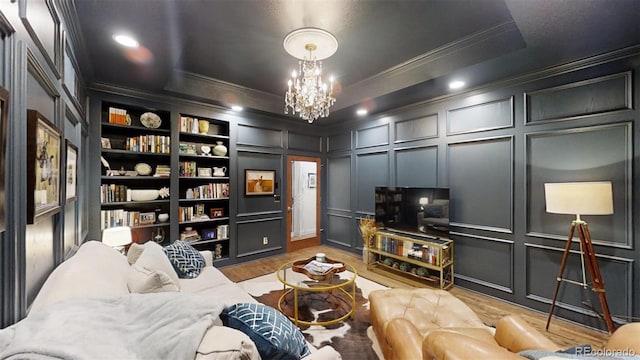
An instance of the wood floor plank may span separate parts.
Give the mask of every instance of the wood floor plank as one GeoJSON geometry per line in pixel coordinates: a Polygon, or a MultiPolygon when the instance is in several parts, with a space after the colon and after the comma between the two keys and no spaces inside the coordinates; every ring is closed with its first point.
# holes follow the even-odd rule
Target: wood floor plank
{"type": "MultiPolygon", "coordinates": [[[[486,324],[493,325],[503,316],[510,314],[518,314],[540,331],[562,347],[568,347],[585,344],[591,344],[595,349],[600,349],[609,337],[608,333],[596,330],[567,321],[555,318],[551,322],[549,332],[545,330],[547,314],[536,311],[482,294],[454,286],[450,291],[473,309],[486,324]]],[[[316,246],[290,253],[278,255],[246,263],[224,267],[220,270],[233,281],[237,282],[260,276],[275,271],[284,263],[310,257],[319,252],[325,253],[328,258],[353,265],[361,276],[389,287],[396,288],[411,288],[411,286],[404,283],[367,270],[365,265],[360,256],[334,248],[326,246],[316,246]]]]}

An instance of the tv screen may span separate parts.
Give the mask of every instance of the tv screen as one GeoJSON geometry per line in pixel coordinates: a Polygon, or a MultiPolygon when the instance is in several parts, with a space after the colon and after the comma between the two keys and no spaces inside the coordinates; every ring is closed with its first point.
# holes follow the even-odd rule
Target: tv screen
{"type": "Polygon", "coordinates": [[[449,232],[449,189],[445,188],[394,187],[386,187],[380,186],[375,188],[375,218],[377,227],[405,232],[422,233],[430,236],[448,238],[449,232]]]}

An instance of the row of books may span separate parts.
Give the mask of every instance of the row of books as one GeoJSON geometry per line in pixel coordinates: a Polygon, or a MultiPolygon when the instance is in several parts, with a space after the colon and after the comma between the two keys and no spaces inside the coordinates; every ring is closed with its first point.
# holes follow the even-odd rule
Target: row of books
{"type": "Polygon", "coordinates": [[[210,183],[208,184],[202,185],[192,188],[186,189],[186,199],[212,199],[225,198],[229,197],[229,191],[230,187],[229,183],[210,183]]]}
{"type": "Polygon", "coordinates": [[[127,137],[125,140],[125,150],[139,152],[145,152],[166,154],[170,154],[170,136],[148,134],[146,135],[140,135],[136,137],[127,137]]]}
{"type": "Polygon", "coordinates": [[[178,222],[186,222],[202,220],[207,220],[211,218],[204,213],[204,204],[197,204],[193,206],[180,206],[178,209],[178,222]]]}
{"type": "Polygon", "coordinates": [[[109,107],[108,112],[108,117],[109,123],[113,124],[130,125],[130,119],[127,119],[127,110],[111,107],[109,107]]]}
{"type": "Polygon", "coordinates": [[[101,203],[122,202],[126,201],[130,201],[130,194],[126,185],[116,184],[101,184],[100,199],[101,203]]]}
{"type": "Polygon", "coordinates": [[[197,171],[197,163],[194,161],[180,161],[179,164],[179,174],[180,176],[189,177],[196,177],[197,171]]]}
{"type": "Polygon", "coordinates": [[[134,227],[144,225],[154,224],[156,219],[155,212],[126,211],[123,209],[115,209],[113,210],[101,210],[101,230],[112,227],[121,226],[125,226],[134,227]]]}
{"type": "Polygon", "coordinates": [[[377,248],[382,251],[422,261],[431,264],[439,266],[444,263],[450,258],[448,246],[442,246],[442,254],[439,246],[431,246],[424,244],[415,243],[408,241],[403,241],[398,239],[385,237],[382,237],[378,238],[377,248]]]}

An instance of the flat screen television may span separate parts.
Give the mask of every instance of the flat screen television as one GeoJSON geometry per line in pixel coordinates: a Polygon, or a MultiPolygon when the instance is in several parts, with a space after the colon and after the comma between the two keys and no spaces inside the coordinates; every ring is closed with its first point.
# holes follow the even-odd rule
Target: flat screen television
{"type": "Polygon", "coordinates": [[[393,187],[377,186],[375,190],[375,220],[378,227],[402,232],[421,233],[434,237],[449,238],[449,189],[445,188],[413,187],[393,187]]]}

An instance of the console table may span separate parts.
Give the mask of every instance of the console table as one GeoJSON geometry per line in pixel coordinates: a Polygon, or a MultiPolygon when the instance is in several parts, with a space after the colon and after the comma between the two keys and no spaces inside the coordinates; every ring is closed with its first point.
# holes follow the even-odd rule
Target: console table
{"type": "Polygon", "coordinates": [[[453,240],[448,239],[431,237],[417,233],[408,233],[385,230],[378,230],[375,235],[375,241],[368,251],[374,258],[367,266],[368,270],[380,273],[411,285],[421,287],[436,287],[442,289],[450,289],[454,283],[454,270],[453,266],[454,252],[453,240]]]}

